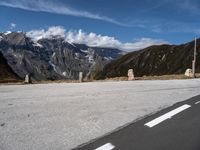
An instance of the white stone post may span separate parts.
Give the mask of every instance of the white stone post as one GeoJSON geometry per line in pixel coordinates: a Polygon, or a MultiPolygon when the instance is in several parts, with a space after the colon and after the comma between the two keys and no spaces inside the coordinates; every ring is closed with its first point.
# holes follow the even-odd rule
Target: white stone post
{"type": "Polygon", "coordinates": [[[30,82],[30,78],[28,74],[25,76],[25,80],[24,83],[29,84],[30,82]]]}
{"type": "Polygon", "coordinates": [[[135,79],[134,76],[134,74],[133,69],[129,69],[128,72],[128,80],[130,81],[135,79]]]}
{"type": "Polygon", "coordinates": [[[83,82],[83,72],[79,72],[79,82],[83,82]]]}

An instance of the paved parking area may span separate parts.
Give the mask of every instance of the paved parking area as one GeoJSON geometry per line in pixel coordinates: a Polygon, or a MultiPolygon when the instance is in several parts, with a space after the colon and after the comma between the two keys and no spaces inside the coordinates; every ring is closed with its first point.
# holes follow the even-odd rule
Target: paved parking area
{"type": "Polygon", "coordinates": [[[96,138],[104,135],[137,119],[172,105],[175,103],[179,102],[200,94],[200,79],[192,79],[190,80],[144,81],[103,82],[79,83],[60,83],[46,84],[24,85],[0,85],[0,150],[39,150],[41,149],[46,150],[55,150],[57,149],[62,150],[70,149],[96,138]]]}

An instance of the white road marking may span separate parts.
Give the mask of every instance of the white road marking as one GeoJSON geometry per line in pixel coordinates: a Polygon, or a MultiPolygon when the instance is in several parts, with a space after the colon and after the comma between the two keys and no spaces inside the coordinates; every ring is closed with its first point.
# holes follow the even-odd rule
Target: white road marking
{"type": "Polygon", "coordinates": [[[145,126],[151,127],[150,128],[155,126],[160,123],[166,120],[167,119],[169,119],[173,116],[185,110],[186,109],[187,109],[192,106],[186,104],[173,110],[155,119],[145,124],[145,126]]]}
{"type": "Polygon", "coordinates": [[[94,150],[111,150],[115,148],[115,146],[110,143],[108,143],[104,145],[94,150]]]}
{"type": "Polygon", "coordinates": [[[199,104],[200,102],[200,101],[199,101],[194,104],[199,104]]]}

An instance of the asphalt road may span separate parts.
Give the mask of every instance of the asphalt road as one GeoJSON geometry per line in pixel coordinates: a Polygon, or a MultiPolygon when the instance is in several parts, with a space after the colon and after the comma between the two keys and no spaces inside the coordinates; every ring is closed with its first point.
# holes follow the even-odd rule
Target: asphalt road
{"type": "MultiPolygon", "coordinates": [[[[64,83],[42,84],[20,85],[0,85],[0,150],[70,150],[82,144],[97,138],[102,137],[123,127],[145,116],[159,111],[190,98],[200,94],[200,79],[192,79],[188,80],[165,80],[140,81],[100,82],[78,83],[64,83]]],[[[138,138],[138,134],[144,132],[142,130],[151,132],[152,129],[157,128],[160,124],[150,129],[144,126],[145,123],[154,118],[150,118],[149,120],[137,126],[137,134],[130,134],[130,137],[119,135],[123,138],[116,137],[115,139],[120,141],[116,143],[114,141],[106,140],[93,147],[97,147],[110,142],[117,148],[119,147],[117,143],[125,141],[129,138],[131,142],[139,143],[135,139],[138,138]],[[133,140],[132,136],[136,136],[133,140]]],[[[190,107],[179,114],[182,114],[194,107],[192,107],[190,107]]],[[[111,145],[105,145],[108,147],[114,147],[111,145]]],[[[140,138],[144,138],[142,133],[140,138]]],[[[145,140],[148,141],[149,137],[145,140]]]]}
{"type": "Polygon", "coordinates": [[[89,143],[80,146],[74,149],[75,150],[136,150],[200,150],[200,95],[195,97],[194,97],[185,101],[178,103],[153,115],[147,117],[141,120],[131,124],[110,134],[95,140],[89,143]]]}

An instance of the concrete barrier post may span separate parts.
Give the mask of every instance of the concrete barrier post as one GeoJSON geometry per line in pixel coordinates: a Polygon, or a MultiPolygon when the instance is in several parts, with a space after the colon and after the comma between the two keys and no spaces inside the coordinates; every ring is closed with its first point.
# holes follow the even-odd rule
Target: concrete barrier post
{"type": "Polygon", "coordinates": [[[24,83],[29,84],[30,82],[30,78],[28,74],[25,76],[25,80],[24,83]]]}
{"type": "Polygon", "coordinates": [[[134,74],[133,69],[129,69],[128,72],[128,80],[130,81],[135,79],[134,76],[134,74]]]}
{"type": "Polygon", "coordinates": [[[83,72],[79,72],[79,82],[83,82],[83,72]]]}

